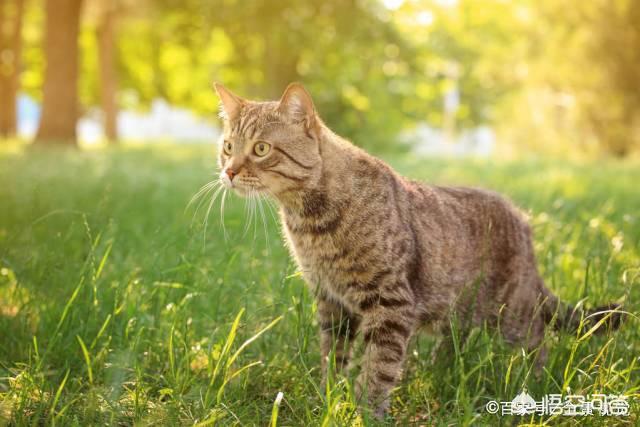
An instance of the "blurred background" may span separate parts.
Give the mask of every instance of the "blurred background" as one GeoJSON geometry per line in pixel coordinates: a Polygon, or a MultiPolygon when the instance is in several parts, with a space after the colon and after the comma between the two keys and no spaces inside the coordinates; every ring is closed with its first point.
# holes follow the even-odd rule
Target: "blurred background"
{"type": "Polygon", "coordinates": [[[109,144],[124,141],[212,142],[219,131],[212,81],[220,81],[239,94],[252,99],[276,99],[290,81],[302,81],[312,93],[321,116],[335,131],[372,150],[404,149],[429,154],[488,156],[495,153],[539,153],[563,156],[628,156],[640,148],[640,2],[636,0],[593,0],[569,3],[552,0],[327,0],[320,2],[289,0],[2,0],[0,10],[0,136],[41,144],[109,144]]]}
{"type": "MultiPolygon", "coordinates": [[[[476,186],[495,190],[513,200],[530,218],[539,270],[550,288],[567,302],[592,308],[615,301],[631,314],[616,334],[549,334],[550,360],[541,377],[531,375],[535,355],[502,346],[494,329],[474,332],[456,346],[456,359],[435,368],[430,361],[439,339],[426,336],[417,341],[392,407],[399,425],[496,425],[497,418],[485,411],[486,398],[509,402],[526,387],[536,398],[551,393],[624,393],[632,406],[628,425],[638,418],[640,330],[637,326],[640,291],[640,0],[0,0],[0,425],[266,425],[278,407],[273,401],[281,390],[280,425],[373,425],[353,418],[351,387],[337,376],[325,390],[320,382],[316,305],[282,242],[275,205],[230,196],[218,189],[214,144],[221,129],[214,80],[249,99],[278,99],[289,82],[300,81],[310,90],[320,115],[332,129],[384,159],[402,175],[434,184],[476,186]]],[[[579,425],[602,426],[603,417],[582,417],[579,425]]],[[[521,420],[504,419],[505,426],[521,420]]]]}

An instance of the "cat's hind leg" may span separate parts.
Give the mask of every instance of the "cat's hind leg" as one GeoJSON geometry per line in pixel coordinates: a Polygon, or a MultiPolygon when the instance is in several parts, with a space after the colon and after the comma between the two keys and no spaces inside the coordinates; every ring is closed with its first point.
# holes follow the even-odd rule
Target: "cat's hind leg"
{"type": "Polygon", "coordinates": [[[510,306],[505,306],[502,311],[500,316],[499,325],[500,330],[506,342],[512,345],[522,347],[528,352],[538,351],[534,354],[535,359],[534,364],[534,374],[540,375],[547,359],[547,350],[544,344],[546,325],[541,300],[536,303],[533,297],[533,301],[521,300],[513,302],[510,306]]]}

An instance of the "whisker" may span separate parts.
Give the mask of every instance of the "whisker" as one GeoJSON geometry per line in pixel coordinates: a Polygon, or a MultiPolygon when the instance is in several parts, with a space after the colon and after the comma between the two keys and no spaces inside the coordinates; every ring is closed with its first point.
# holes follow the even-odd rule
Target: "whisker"
{"type": "MultiPolygon", "coordinates": [[[[243,232],[243,238],[252,227],[253,229],[253,240],[257,240],[258,230],[258,222],[262,222],[263,229],[267,251],[270,251],[270,236],[267,216],[265,209],[277,225],[279,223],[276,211],[278,208],[274,205],[273,196],[267,188],[266,192],[271,197],[264,197],[266,196],[253,188],[249,188],[244,208],[246,221],[243,232]],[[262,205],[266,202],[266,208],[262,205]]],[[[225,207],[228,190],[221,180],[217,179],[206,183],[194,194],[188,203],[186,209],[197,203],[192,220],[193,222],[202,206],[207,203],[206,211],[203,221],[203,245],[206,249],[206,238],[211,210],[218,199],[221,195],[220,212],[220,224],[223,231],[225,241],[229,240],[225,222],[225,207]]]]}
{"type": "Polygon", "coordinates": [[[227,233],[224,219],[224,215],[225,209],[224,209],[226,198],[228,192],[226,187],[222,187],[224,188],[222,199],[220,207],[221,214],[220,215],[220,222],[225,242],[229,241],[228,240],[228,236],[227,233]]]}
{"type": "Polygon", "coordinates": [[[275,224],[277,225],[280,223],[277,217],[278,217],[279,208],[275,202],[275,200],[274,202],[275,196],[268,189],[267,192],[268,193],[270,197],[267,197],[263,200],[266,200],[267,204],[268,207],[275,224]]]}
{"type": "Polygon", "coordinates": [[[222,183],[218,180],[214,180],[216,181],[212,181],[208,182],[201,187],[192,197],[188,203],[186,209],[187,209],[199,198],[204,194],[208,192],[209,190],[217,185],[219,185],[222,183]]]}
{"type": "Polygon", "coordinates": [[[265,216],[264,209],[262,203],[264,199],[260,194],[258,197],[258,205],[260,212],[261,217],[264,230],[265,240],[267,251],[267,253],[270,253],[270,247],[269,236],[267,228],[267,222],[265,216]]]}
{"type": "Polygon", "coordinates": [[[203,236],[203,248],[206,248],[206,233],[208,226],[208,221],[209,217],[212,207],[214,204],[216,199],[220,193],[220,189],[212,196],[208,206],[204,221],[203,236]]]}
{"type": "Polygon", "coordinates": [[[256,238],[256,223],[255,219],[256,215],[256,201],[255,194],[253,188],[249,190],[249,198],[251,201],[251,211],[250,216],[251,214],[251,220],[250,224],[253,224],[253,239],[255,242],[256,238]]]}
{"type": "Polygon", "coordinates": [[[272,218],[276,226],[279,224],[278,215],[278,211],[279,209],[277,205],[269,198],[265,198],[267,205],[268,208],[272,218]]]}
{"type": "Polygon", "coordinates": [[[254,189],[252,189],[251,192],[252,197],[253,213],[252,217],[254,233],[253,240],[255,241],[257,237],[257,210],[256,206],[257,202],[256,197],[256,193],[254,189]]]}
{"type": "MultiPolygon", "coordinates": [[[[218,185],[220,185],[220,181],[210,181],[205,184],[192,196],[190,200],[187,204],[185,208],[185,212],[197,201],[200,199],[199,207],[207,194],[218,185]]],[[[197,208],[196,211],[197,213],[197,208]]]]}
{"type": "Polygon", "coordinates": [[[245,223],[242,235],[243,239],[246,235],[250,227],[250,214],[251,210],[250,209],[251,203],[250,192],[245,199],[244,210],[244,215],[245,223]]]}
{"type": "Polygon", "coordinates": [[[211,192],[213,192],[212,199],[213,200],[215,200],[218,196],[223,187],[219,186],[216,189],[216,187],[212,186],[202,195],[200,201],[197,206],[195,210],[194,214],[192,218],[192,225],[201,207],[204,203],[206,201],[206,197],[205,196],[211,192]]]}

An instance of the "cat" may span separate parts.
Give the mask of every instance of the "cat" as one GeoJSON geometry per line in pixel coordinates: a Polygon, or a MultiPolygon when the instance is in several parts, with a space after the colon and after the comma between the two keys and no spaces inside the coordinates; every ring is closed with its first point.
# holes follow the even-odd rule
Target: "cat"
{"type": "MultiPolygon", "coordinates": [[[[351,342],[360,334],[364,344],[361,372],[356,382],[357,396],[366,395],[366,404],[380,418],[388,409],[390,392],[400,379],[409,341],[421,326],[428,325],[450,334],[448,316],[454,313],[476,326],[484,322],[499,328],[506,341],[533,351],[541,345],[547,323],[557,327],[576,327],[581,318],[588,315],[591,324],[603,319],[615,328],[620,321],[614,305],[581,312],[563,303],[546,287],[537,270],[531,231],[523,215],[509,202],[497,194],[479,189],[431,186],[402,177],[386,164],[332,132],[318,116],[309,93],[298,83],[290,84],[279,101],[256,102],[243,99],[216,83],[224,126],[219,154],[220,178],[227,187],[242,195],[252,191],[266,193],[278,203],[285,240],[304,278],[316,296],[320,330],[322,370],[325,376],[330,352],[333,348],[336,364],[340,370],[349,363],[351,342]]],[[[540,348],[537,355],[539,364],[544,364],[545,348],[540,348]]]]}

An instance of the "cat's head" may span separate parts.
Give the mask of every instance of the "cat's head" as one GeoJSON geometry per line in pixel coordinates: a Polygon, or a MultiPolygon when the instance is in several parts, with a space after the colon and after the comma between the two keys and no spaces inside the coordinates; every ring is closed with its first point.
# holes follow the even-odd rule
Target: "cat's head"
{"type": "Polygon", "coordinates": [[[216,82],[215,89],[221,101],[221,114],[224,124],[224,129],[219,142],[219,154],[220,178],[228,188],[233,188],[239,195],[246,195],[253,191],[268,193],[276,197],[292,191],[303,189],[317,181],[321,170],[321,161],[319,147],[321,124],[316,114],[311,97],[301,84],[295,83],[289,85],[279,101],[257,102],[243,99],[216,82]]]}

